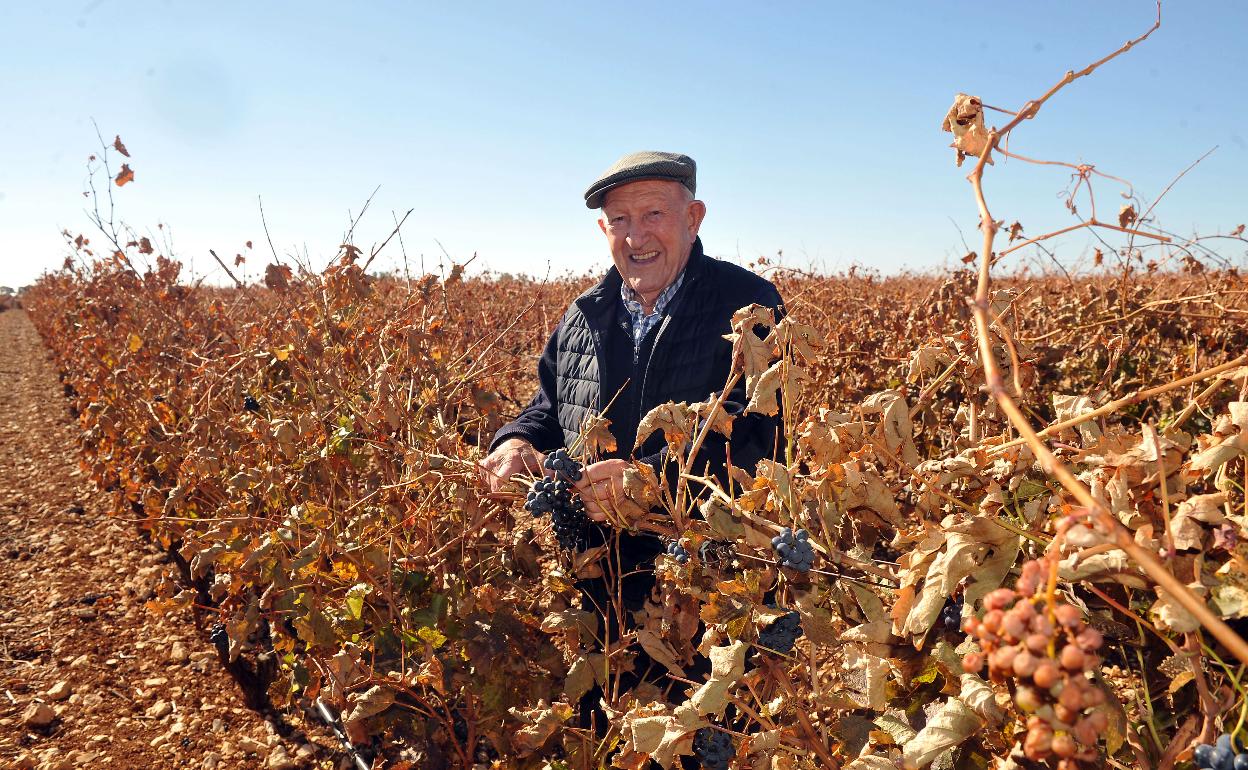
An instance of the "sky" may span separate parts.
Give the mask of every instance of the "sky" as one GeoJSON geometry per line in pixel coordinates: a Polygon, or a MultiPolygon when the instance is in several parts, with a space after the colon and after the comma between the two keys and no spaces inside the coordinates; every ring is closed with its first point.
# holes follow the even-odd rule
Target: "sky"
{"type": "MultiPolygon", "coordinates": [[[[886,273],[951,269],[974,243],[978,216],[972,193],[940,124],[957,91],[975,94],[991,105],[1013,109],[1147,29],[1156,12],[1150,0],[1034,2],[634,2],[625,4],[554,2],[203,2],[93,0],[25,2],[0,2],[0,99],[0,285],[21,286],[65,260],[64,229],[100,242],[86,213],[87,158],[120,134],[136,181],[113,191],[115,216],[211,281],[226,280],[207,252],[246,255],[245,276],[255,279],[272,259],[259,205],[276,253],[323,267],[370,196],[353,241],[368,252],[411,209],[401,234],[378,257],[373,269],[435,270],[438,262],[475,260],[470,269],[544,276],[600,271],[610,263],[605,241],[582,197],[585,188],[620,155],[645,148],[689,153],[698,163],[698,195],[709,209],[701,234],[708,253],[745,262],[762,255],[795,267],[835,272],[857,264],[886,273]]],[[[1128,181],[1147,207],[1184,168],[1216,146],[1158,205],[1155,224],[1183,235],[1226,232],[1248,219],[1248,45],[1248,2],[1167,2],[1161,28],[1147,42],[1064,90],[1012,134],[1009,149],[1029,157],[1083,163],[1128,181]]],[[[1074,223],[1062,197],[1071,171],[998,158],[985,183],[992,214],[1034,235],[1074,223]]],[[[1095,243],[1083,232],[1052,243],[1058,260],[1078,265],[1095,243]]],[[[1095,186],[1101,219],[1115,220],[1123,186],[1101,179],[1095,186]]],[[[1015,265],[1048,259],[1024,249],[1015,265]]],[[[1002,125],[1009,117],[989,111],[988,123],[1002,125]]]]}

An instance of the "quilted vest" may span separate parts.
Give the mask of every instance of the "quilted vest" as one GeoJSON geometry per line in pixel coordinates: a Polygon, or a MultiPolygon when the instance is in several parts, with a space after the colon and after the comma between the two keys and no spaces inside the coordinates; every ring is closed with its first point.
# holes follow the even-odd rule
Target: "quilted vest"
{"type": "MultiPolygon", "coordinates": [[[[724,387],[731,365],[731,343],[723,337],[731,331],[731,314],[750,303],[778,306],[781,299],[772,283],[736,265],[704,255],[700,239],[695,241],[685,272],[685,279],[655,330],[651,332],[652,344],[644,347],[639,365],[640,388],[636,414],[619,414],[614,405],[608,414],[615,436],[634,435],[639,418],[657,405],[670,401],[698,402],[724,387]]],[[[576,299],[566,313],[557,342],[558,354],[556,371],[557,415],[566,447],[574,442],[587,415],[601,413],[614,393],[603,393],[601,368],[608,355],[627,355],[631,364],[632,350],[606,350],[605,341],[619,313],[621,277],[614,266],[602,281],[576,299]]],[[[663,440],[655,434],[639,454],[644,456],[658,450],[663,440]]]]}

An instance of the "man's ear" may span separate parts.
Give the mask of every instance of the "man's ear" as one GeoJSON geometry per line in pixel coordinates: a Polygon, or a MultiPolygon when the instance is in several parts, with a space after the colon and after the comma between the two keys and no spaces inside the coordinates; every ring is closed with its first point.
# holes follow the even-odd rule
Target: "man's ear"
{"type": "Polygon", "coordinates": [[[608,234],[607,233],[607,224],[606,220],[605,215],[598,217],[597,223],[604,235],[608,234]]]}
{"type": "Polygon", "coordinates": [[[701,224],[706,214],[706,207],[704,202],[700,200],[694,200],[688,206],[687,213],[691,236],[697,236],[701,224]]]}

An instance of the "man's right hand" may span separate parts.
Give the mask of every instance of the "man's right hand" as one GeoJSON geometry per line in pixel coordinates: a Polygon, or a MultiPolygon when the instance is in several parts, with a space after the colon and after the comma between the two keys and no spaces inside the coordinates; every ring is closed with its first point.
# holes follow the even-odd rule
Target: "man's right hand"
{"type": "Polygon", "coordinates": [[[546,456],[539,452],[528,442],[519,438],[511,438],[502,443],[479,464],[490,491],[498,493],[510,480],[513,475],[523,473],[535,476],[543,475],[542,464],[546,456]]]}

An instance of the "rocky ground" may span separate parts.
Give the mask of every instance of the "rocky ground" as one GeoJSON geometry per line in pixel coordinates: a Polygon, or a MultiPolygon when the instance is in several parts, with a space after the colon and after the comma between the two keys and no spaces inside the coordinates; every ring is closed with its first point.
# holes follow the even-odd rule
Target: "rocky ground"
{"type": "Polygon", "coordinates": [[[39,337],[23,311],[11,310],[0,313],[0,767],[53,769],[68,768],[344,768],[350,766],[332,735],[307,713],[261,714],[246,707],[238,686],[226,672],[189,611],[160,616],[144,607],[161,576],[177,572],[158,547],[144,542],[128,522],[108,516],[107,499],[93,490],[78,468],[77,429],[39,337]]]}

